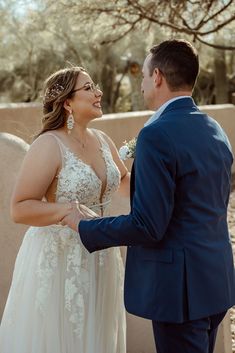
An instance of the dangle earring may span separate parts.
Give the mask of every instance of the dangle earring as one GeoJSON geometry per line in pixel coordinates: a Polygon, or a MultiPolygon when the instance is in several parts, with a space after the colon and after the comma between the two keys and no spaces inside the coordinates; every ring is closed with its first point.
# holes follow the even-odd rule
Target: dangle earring
{"type": "Polygon", "coordinates": [[[67,124],[68,134],[70,134],[72,129],[73,129],[74,125],[74,118],[72,114],[72,110],[71,112],[70,110],[69,115],[67,119],[67,124]]]}

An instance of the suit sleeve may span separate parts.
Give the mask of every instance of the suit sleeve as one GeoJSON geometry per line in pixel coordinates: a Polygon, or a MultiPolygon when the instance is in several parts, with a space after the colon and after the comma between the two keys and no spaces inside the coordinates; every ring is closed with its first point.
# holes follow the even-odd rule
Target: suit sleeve
{"type": "Polygon", "coordinates": [[[135,171],[135,191],[133,197],[132,208],[129,215],[123,215],[115,217],[109,217],[92,220],[84,220],[80,222],[78,230],[82,241],[84,245],[90,252],[116,246],[135,246],[139,245],[148,246],[153,246],[163,238],[171,217],[174,204],[174,200],[176,160],[172,144],[168,136],[158,128],[154,129],[150,126],[143,129],[139,135],[136,148],[135,171]]]}

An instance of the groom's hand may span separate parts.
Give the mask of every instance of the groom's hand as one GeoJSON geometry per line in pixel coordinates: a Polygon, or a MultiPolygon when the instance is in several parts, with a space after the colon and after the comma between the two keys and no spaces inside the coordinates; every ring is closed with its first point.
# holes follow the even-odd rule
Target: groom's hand
{"type": "Polygon", "coordinates": [[[90,219],[99,217],[97,214],[85,206],[77,203],[74,203],[71,212],[61,220],[60,224],[69,226],[70,228],[77,232],[78,230],[79,222],[83,219],[90,219]]]}

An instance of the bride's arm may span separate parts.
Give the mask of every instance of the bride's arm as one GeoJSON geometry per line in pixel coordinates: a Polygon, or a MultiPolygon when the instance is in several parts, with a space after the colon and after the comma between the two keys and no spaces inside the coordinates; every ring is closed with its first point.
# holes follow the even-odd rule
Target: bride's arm
{"type": "Polygon", "coordinates": [[[127,168],[123,162],[120,158],[119,154],[116,147],[114,143],[106,134],[101,131],[102,135],[109,145],[112,155],[113,159],[119,170],[121,174],[121,181],[120,186],[118,191],[122,196],[129,197],[130,195],[130,173],[127,168]]]}
{"type": "Polygon", "coordinates": [[[24,159],[13,193],[11,201],[11,216],[15,223],[21,223],[36,226],[43,226],[57,223],[71,211],[72,205],[68,203],[62,203],[44,202],[42,200],[57,174],[60,166],[61,160],[59,148],[55,139],[51,136],[42,135],[32,144],[24,159]]]}

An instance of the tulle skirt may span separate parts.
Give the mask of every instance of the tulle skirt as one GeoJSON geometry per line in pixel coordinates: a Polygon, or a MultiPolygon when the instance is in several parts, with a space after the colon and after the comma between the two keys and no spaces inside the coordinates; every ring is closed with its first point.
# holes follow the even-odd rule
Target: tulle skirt
{"type": "Polygon", "coordinates": [[[126,329],[125,312],[123,302],[123,279],[124,273],[122,260],[119,248],[113,248],[90,254],[82,244],[77,233],[66,227],[54,225],[45,227],[30,227],[25,236],[16,260],[12,283],[0,327],[0,353],[126,353],[126,329]]]}

